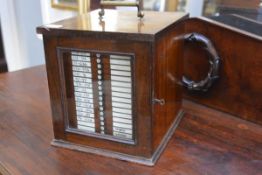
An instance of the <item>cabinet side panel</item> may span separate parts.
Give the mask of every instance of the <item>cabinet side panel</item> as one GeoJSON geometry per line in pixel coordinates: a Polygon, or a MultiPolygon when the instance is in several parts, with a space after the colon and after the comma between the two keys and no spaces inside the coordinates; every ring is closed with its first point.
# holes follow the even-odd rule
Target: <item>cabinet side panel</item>
{"type": "Polygon", "coordinates": [[[183,50],[184,44],[183,38],[184,30],[184,25],[181,23],[175,26],[173,30],[170,31],[170,35],[167,35],[165,39],[166,47],[166,80],[165,84],[167,85],[165,87],[166,95],[165,99],[166,103],[166,128],[168,129],[171,125],[179,112],[181,110],[182,98],[182,83],[181,83],[183,72],[183,54],[184,48],[183,50]]]}
{"type": "Polygon", "coordinates": [[[65,136],[64,133],[65,128],[64,127],[63,109],[61,93],[62,89],[60,79],[60,72],[59,65],[57,57],[57,50],[56,52],[57,44],[57,38],[44,36],[44,44],[45,54],[46,66],[48,81],[49,90],[50,98],[52,113],[52,119],[53,125],[54,135],[56,139],[64,139],[65,136]]]}
{"type": "Polygon", "coordinates": [[[155,102],[154,106],[153,129],[153,149],[156,150],[163,138],[174,121],[178,113],[181,108],[182,90],[181,84],[181,80],[183,68],[182,64],[183,44],[182,35],[184,31],[184,25],[181,23],[175,26],[157,38],[155,47],[156,47],[155,59],[154,70],[154,99],[164,100],[164,104],[160,104],[155,102]]]}
{"type": "MultiPolygon", "coordinates": [[[[206,36],[211,40],[218,53],[218,54],[221,59],[221,64],[219,72],[219,78],[209,90],[207,93],[191,93],[185,90],[184,93],[184,98],[230,114],[240,118],[246,120],[262,125],[262,80],[262,46],[261,37],[257,36],[257,38],[253,37],[249,34],[247,32],[230,28],[226,25],[205,19],[206,18],[199,19],[196,18],[186,21],[186,33],[196,32],[206,36]]],[[[185,75],[195,81],[198,81],[205,77],[209,68],[208,57],[202,54],[202,50],[198,49],[193,50],[193,49],[190,45],[186,45],[184,55],[184,71],[185,75]]]]}

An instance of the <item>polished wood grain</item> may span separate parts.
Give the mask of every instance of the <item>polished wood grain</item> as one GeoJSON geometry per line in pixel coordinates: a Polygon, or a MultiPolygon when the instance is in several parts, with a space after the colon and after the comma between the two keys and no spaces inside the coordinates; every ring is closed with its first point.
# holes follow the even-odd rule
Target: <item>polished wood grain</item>
{"type": "MultiPolygon", "coordinates": [[[[262,77],[262,73],[261,69],[262,65],[262,37],[230,27],[214,21],[203,18],[202,19],[194,18],[186,21],[186,33],[195,32],[200,33],[208,37],[213,43],[218,52],[218,53],[222,60],[220,72],[220,77],[211,89],[206,93],[191,93],[185,90],[185,97],[196,102],[234,115],[247,120],[260,124],[262,124],[262,77]]],[[[188,45],[185,47],[184,64],[184,74],[190,77],[194,80],[200,80],[205,76],[209,68],[206,52],[205,52],[195,45],[188,45]]]]}
{"type": "Polygon", "coordinates": [[[173,121],[178,117],[178,114],[181,109],[182,91],[182,87],[180,83],[179,83],[182,78],[183,69],[183,40],[178,40],[174,39],[184,34],[184,24],[180,24],[167,31],[162,36],[158,37],[155,43],[155,47],[153,49],[155,55],[153,67],[153,81],[154,83],[152,91],[153,95],[153,99],[164,100],[164,104],[162,105],[156,102],[153,111],[153,117],[152,121],[153,129],[153,148],[156,149],[162,140],[167,131],[171,126],[173,121]]]}
{"type": "Polygon", "coordinates": [[[102,71],[104,74],[103,80],[104,82],[103,84],[104,94],[105,92],[104,97],[106,103],[104,105],[105,117],[105,133],[111,135],[113,134],[113,123],[112,106],[112,96],[111,91],[112,93],[111,84],[111,78],[110,61],[110,57],[109,55],[105,55],[101,62],[102,62],[102,71]]]}
{"type": "Polygon", "coordinates": [[[68,121],[67,125],[72,128],[76,128],[77,126],[77,125],[76,106],[74,100],[74,89],[73,78],[72,63],[71,54],[68,52],[61,52],[60,55],[61,53],[60,57],[63,57],[62,62],[60,65],[63,67],[63,73],[65,76],[64,82],[66,87],[66,95],[68,100],[66,101],[65,108],[66,108],[68,112],[68,117],[67,115],[68,121]]]}
{"type": "Polygon", "coordinates": [[[118,174],[122,175],[141,174],[147,175],[151,174],[164,175],[168,174],[183,175],[258,175],[262,174],[262,130],[261,126],[242,120],[230,115],[188,101],[184,101],[183,107],[188,112],[183,119],[155,167],[148,167],[136,164],[95,155],[54,147],[49,144],[53,137],[50,102],[47,81],[46,72],[45,67],[41,66],[25,70],[9,73],[0,74],[0,162],[2,167],[7,170],[13,175],[44,175],[48,174],[57,175],[61,174],[66,175],[77,174],[81,175],[88,174],[118,174]]]}
{"type": "MultiPolygon", "coordinates": [[[[95,131],[99,133],[101,132],[100,120],[99,113],[99,102],[98,97],[99,99],[99,95],[98,86],[99,88],[98,81],[98,65],[97,63],[95,54],[93,53],[90,58],[91,58],[91,65],[93,69],[92,70],[92,78],[93,82],[92,85],[94,100],[93,98],[94,109],[95,121],[95,131]]],[[[74,92],[71,92],[71,94],[74,94],[74,92]]]]}
{"type": "Polygon", "coordinates": [[[74,31],[74,36],[83,37],[90,37],[104,39],[112,39],[110,38],[119,39],[133,41],[154,41],[157,35],[161,34],[167,29],[171,28],[183,19],[187,17],[187,14],[183,13],[177,13],[167,12],[159,13],[147,11],[145,16],[141,21],[137,16],[137,12],[133,11],[126,11],[106,10],[103,20],[99,20],[98,13],[99,9],[91,12],[84,15],[79,16],[68,19],[55,23],[51,26],[47,25],[37,28],[37,32],[43,34],[48,35],[63,36],[72,34],[74,31]],[[156,24],[156,19],[158,21],[156,24]]]}
{"type": "MultiPolygon", "coordinates": [[[[111,155],[114,153],[121,153],[124,160],[125,156],[132,156],[140,160],[148,161],[152,165],[168,141],[168,137],[177,125],[179,121],[182,98],[182,90],[179,81],[182,77],[183,40],[174,40],[174,38],[183,35],[185,29],[182,20],[188,17],[185,13],[168,13],[147,12],[147,17],[141,20],[136,17],[136,12],[128,12],[112,10],[108,10],[105,17],[102,22],[98,18],[97,11],[93,11],[83,16],[76,17],[52,24],[51,28],[40,27],[36,30],[43,34],[45,46],[46,60],[51,100],[54,105],[53,111],[55,132],[55,140],[53,143],[58,146],[63,146],[62,143],[67,144],[67,148],[86,150],[90,152],[86,147],[90,147],[100,149],[92,152],[100,153],[104,151],[110,151],[111,155]],[[71,116],[75,105],[70,105],[73,98],[72,81],[66,81],[73,78],[68,73],[70,64],[63,66],[66,58],[62,53],[65,51],[75,50],[100,54],[104,57],[114,54],[119,55],[128,55],[132,57],[132,116],[134,120],[132,128],[134,133],[133,140],[122,140],[112,136],[111,91],[111,87],[105,87],[103,93],[104,100],[105,122],[106,135],[83,132],[69,128],[67,122],[68,117],[70,122],[76,118],[71,116]],[[163,106],[155,101],[163,100],[165,104],[163,106]],[[159,23],[155,23],[155,17],[162,19],[159,23]],[[136,37],[140,39],[128,38],[128,35],[136,37]],[[54,72],[59,73],[55,77],[51,77],[54,72]],[[84,147],[73,148],[73,144],[84,147]],[[55,28],[54,25],[61,25],[61,28],[55,28]],[[103,21],[103,32],[100,25],[103,21]],[[98,32],[98,38],[94,32],[98,32]]],[[[103,69],[102,69],[103,75],[110,75],[109,59],[102,58],[103,69]]],[[[102,79],[110,85],[110,76],[104,76],[102,79]]]]}

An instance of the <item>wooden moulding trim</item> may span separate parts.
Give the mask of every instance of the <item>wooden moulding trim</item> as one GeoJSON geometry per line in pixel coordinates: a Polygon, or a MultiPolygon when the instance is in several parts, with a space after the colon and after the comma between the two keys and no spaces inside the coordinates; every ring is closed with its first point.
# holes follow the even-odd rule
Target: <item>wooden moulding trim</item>
{"type": "Polygon", "coordinates": [[[50,36],[56,37],[57,36],[61,37],[65,36],[83,37],[88,37],[98,39],[106,39],[125,40],[135,41],[146,42],[153,42],[155,39],[155,35],[151,34],[146,34],[126,33],[119,33],[101,32],[91,31],[87,32],[72,30],[61,30],[52,28],[48,28],[43,26],[42,27],[38,27],[36,30],[37,33],[40,34],[44,35],[45,37],[50,36]]]}
{"type": "Polygon", "coordinates": [[[258,35],[251,33],[247,31],[242,30],[235,27],[233,27],[229,25],[225,24],[221,22],[216,21],[211,19],[209,19],[205,17],[198,17],[194,18],[190,18],[191,21],[198,20],[208,22],[214,25],[216,25],[227,29],[238,33],[244,36],[250,37],[256,40],[261,41],[262,41],[262,37],[258,35]]]}
{"type": "Polygon", "coordinates": [[[185,113],[183,110],[180,110],[177,115],[175,119],[171,125],[171,127],[170,127],[165,135],[157,148],[152,157],[152,160],[154,163],[155,164],[166,147],[169,141],[173,135],[175,131],[183,117],[185,113]]]}
{"type": "Polygon", "coordinates": [[[126,161],[137,163],[149,166],[154,166],[161,154],[164,150],[179,124],[181,120],[184,115],[184,111],[180,110],[175,120],[174,121],[158,147],[151,158],[147,158],[136,156],[129,155],[112,151],[103,149],[86,146],[74,144],[63,140],[59,140],[55,139],[51,142],[51,145],[59,147],[61,147],[69,149],[83,152],[95,154],[108,157],[126,161]]]}

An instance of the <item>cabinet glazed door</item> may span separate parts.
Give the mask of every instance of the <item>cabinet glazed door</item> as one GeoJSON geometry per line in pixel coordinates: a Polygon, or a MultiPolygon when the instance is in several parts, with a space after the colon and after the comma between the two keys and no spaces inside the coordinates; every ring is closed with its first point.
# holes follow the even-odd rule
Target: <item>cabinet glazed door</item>
{"type": "Polygon", "coordinates": [[[152,105],[151,92],[152,94],[151,78],[152,64],[150,55],[151,53],[151,45],[145,42],[132,42],[116,40],[99,40],[88,38],[74,38],[60,37],[56,49],[56,56],[58,67],[60,80],[56,82],[52,82],[53,85],[61,89],[61,107],[63,112],[59,115],[55,115],[55,121],[59,121],[59,132],[55,132],[55,140],[59,145],[59,141],[64,142],[68,145],[73,144],[84,147],[79,148],[88,151],[86,147],[91,148],[106,150],[111,153],[119,152],[127,155],[148,157],[152,157],[151,136],[151,119],[152,105]]]}
{"type": "Polygon", "coordinates": [[[67,91],[67,96],[72,96],[70,103],[68,106],[69,110],[69,114],[67,119],[69,128],[75,130],[89,134],[99,134],[108,137],[113,137],[116,139],[134,142],[134,135],[133,128],[134,130],[133,109],[133,101],[132,64],[134,57],[133,55],[109,53],[104,53],[88,51],[64,50],[63,53],[63,62],[65,78],[65,84],[69,87],[67,91]]]}

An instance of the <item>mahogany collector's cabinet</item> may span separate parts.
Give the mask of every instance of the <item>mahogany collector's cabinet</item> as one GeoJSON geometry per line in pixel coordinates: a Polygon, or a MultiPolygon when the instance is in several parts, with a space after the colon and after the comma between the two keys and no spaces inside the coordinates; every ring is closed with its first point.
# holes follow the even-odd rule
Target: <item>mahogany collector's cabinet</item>
{"type": "Polygon", "coordinates": [[[37,28],[38,33],[43,34],[49,87],[52,110],[54,136],[53,145],[112,157],[150,165],[154,164],[170,138],[183,113],[180,109],[182,92],[180,84],[182,69],[182,61],[183,41],[178,37],[184,33],[184,25],[180,22],[188,16],[183,13],[167,13],[145,12],[144,18],[140,19],[136,16],[136,12],[121,12],[113,10],[106,10],[103,19],[99,18],[98,11],[93,11],[87,14],[37,28]]]}

